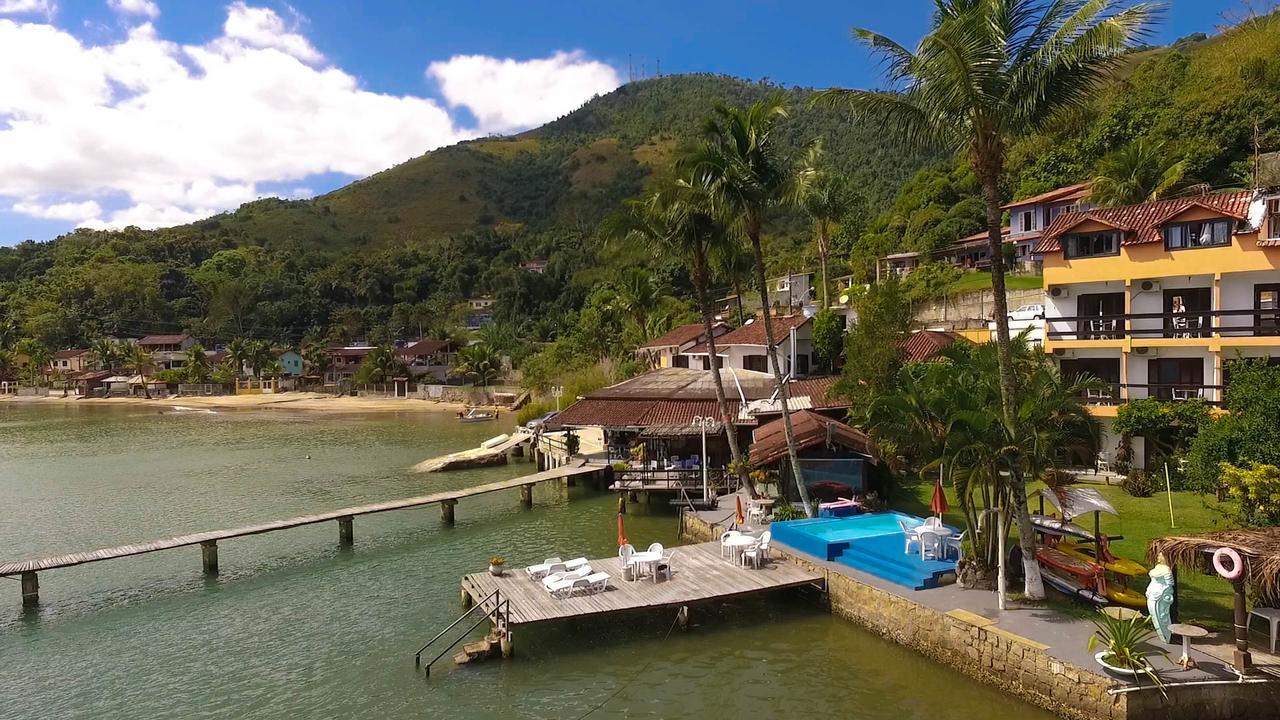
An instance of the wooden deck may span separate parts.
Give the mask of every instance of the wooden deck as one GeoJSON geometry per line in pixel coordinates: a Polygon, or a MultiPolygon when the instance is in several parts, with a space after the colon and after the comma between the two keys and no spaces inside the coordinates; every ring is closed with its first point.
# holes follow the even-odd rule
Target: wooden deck
{"type": "Polygon", "coordinates": [[[531,487],[538,483],[602,471],[601,465],[585,464],[569,465],[516,478],[460,489],[403,499],[343,508],[331,511],[227,529],[194,533],[152,541],[55,556],[0,563],[0,576],[23,575],[23,596],[25,604],[35,604],[37,597],[36,572],[196,545],[205,546],[205,571],[217,572],[216,542],[223,540],[271,532],[330,521],[338,521],[340,542],[351,543],[351,520],[357,516],[438,504],[443,504],[446,521],[453,521],[453,504],[462,499],[500,491],[520,488],[526,504],[532,503],[531,487]]]}
{"type": "MultiPolygon", "coordinates": [[[[773,561],[757,569],[740,567],[721,557],[718,542],[674,547],[672,579],[655,583],[651,578],[628,582],[624,580],[620,557],[591,560],[592,570],[608,572],[611,577],[604,592],[559,599],[550,596],[539,581],[530,581],[523,568],[515,568],[500,578],[486,572],[467,575],[462,578],[462,588],[476,604],[484,600],[497,590],[501,600],[509,603],[505,620],[512,626],[649,609],[655,609],[767,592],[784,588],[823,583],[823,576],[805,571],[794,563],[773,561]]],[[[493,603],[491,599],[484,609],[491,610],[493,603]]]]}

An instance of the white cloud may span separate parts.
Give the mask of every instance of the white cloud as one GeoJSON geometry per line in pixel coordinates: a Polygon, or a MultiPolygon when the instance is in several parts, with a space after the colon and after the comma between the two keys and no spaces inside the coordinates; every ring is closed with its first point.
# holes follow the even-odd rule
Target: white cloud
{"type": "Polygon", "coordinates": [[[615,72],[574,52],[523,62],[470,56],[431,66],[450,105],[470,107],[479,121],[479,127],[461,127],[437,101],[423,97],[377,93],[363,88],[357,78],[330,64],[299,31],[300,17],[287,22],[271,9],[230,4],[222,35],[203,45],[183,45],[164,39],[149,22],[131,28],[124,39],[90,46],[56,26],[0,19],[0,207],[31,216],[60,219],[95,227],[165,226],[206,217],[264,195],[260,183],[292,186],[294,196],[312,195],[305,180],[321,172],[365,176],[435,148],[489,132],[537,125],[618,84],[615,72]],[[497,86],[471,90],[457,85],[466,68],[480,68],[497,86]]]}
{"type": "Polygon", "coordinates": [[[430,63],[426,74],[440,83],[442,94],[451,107],[466,106],[475,114],[483,132],[502,132],[543,124],[571,111],[593,96],[611,91],[622,84],[617,71],[609,65],[587,59],[581,51],[555,53],[548,58],[523,61],[476,55],[455,56],[446,61],[430,63]]]}
{"type": "Polygon", "coordinates": [[[56,11],[56,4],[51,0],[0,0],[0,14],[42,14],[50,18],[56,11]]]}
{"type": "Polygon", "coordinates": [[[141,15],[153,19],[159,16],[160,12],[159,7],[151,0],[107,0],[107,5],[115,12],[125,15],[141,15]]]}
{"type": "Polygon", "coordinates": [[[13,203],[12,211],[30,216],[39,218],[80,222],[94,218],[101,214],[101,208],[97,202],[93,201],[42,204],[37,199],[13,203]]]}

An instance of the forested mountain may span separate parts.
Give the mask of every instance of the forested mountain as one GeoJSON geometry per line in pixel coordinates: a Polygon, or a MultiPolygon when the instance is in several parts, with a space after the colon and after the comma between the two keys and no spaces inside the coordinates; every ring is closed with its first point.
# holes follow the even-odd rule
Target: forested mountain
{"type": "MultiPolygon", "coordinates": [[[[372,339],[442,332],[458,324],[458,305],[466,296],[495,295],[499,323],[534,339],[555,338],[564,327],[588,325],[603,300],[587,301],[594,290],[628,281],[632,289],[687,300],[688,279],[679,263],[598,237],[599,221],[665,173],[679,144],[693,137],[716,103],[742,105],[781,90],[788,97],[790,114],[780,125],[780,146],[794,157],[812,140],[822,140],[827,160],[851,178],[860,198],[835,235],[833,270],[870,274],[873,257],[898,250],[937,248],[981,228],[981,207],[966,160],[906,153],[882,143],[876,124],[856,125],[842,111],[809,106],[812,91],[705,75],[662,77],[626,85],[541,128],[508,138],[487,138],[442,148],[310,201],[261,200],[192,225],[158,230],[78,231],[48,242],[0,248],[0,346],[16,337],[34,337],[50,347],[82,345],[96,336],[189,330],[210,344],[245,335],[281,341],[372,339]],[[546,274],[521,272],[517,263],[529,259],[550,260],[546,274]],[[632,266],[643,267],[653,287],[642,289],[632,266]]],[[[1211,38],[1192,37],[1172,46],[1139,52],[1102,94],[1094,110],[1012,147],[1006,196],[1011,199],[1095,177],[1117,152],[1140,140],[1149,147],[1134,157],[1181,163],[1183,182],[1219,187],[1248,183],[1253,152],[1280,149],[1280,17],[1268,15],[1211,38]]],[[[796,270],[813,266],[811,227],[798,212],[784,210],[769,219],[765,241],[771,271],[796,270]]]]}

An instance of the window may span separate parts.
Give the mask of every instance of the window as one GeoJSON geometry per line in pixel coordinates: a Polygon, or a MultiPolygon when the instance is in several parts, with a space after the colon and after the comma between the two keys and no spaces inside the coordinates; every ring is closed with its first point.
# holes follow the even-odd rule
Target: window
{"type": "Polygon", "coordinates": [[[766,355],[748,355],[743,358],[743,370],[761,372],[768,372],[767,359],[766,355]]]}
{"type": "Polygon", "coordinates": [[[1280,284],[1260,284],[1255,286],[1255,308],[1258,312],[1254,315],[1255,332],[1260,335],[1280,335],[1280,284]]]}
{"type": "Polygon", "coordinates": [[[1085,233],[1069,235],[1064,238],[1065,253],[1067,258],[1078,258],[1098,256],[1119,255],[1119,233],[1115,231],[1106,231],[1108,232],[1085,233]]]}
{"type": "Polygon", "coordinates": [[[1033,230],[1033,212],[1029,210],[1021,212],[1021,230],[1024,232],[1029,232],[1033,230]]]}
{"type": "Polygon", "coordinates": [[[1271,198],[1267,200],[1267,237],[1270,239],[1280,239],[1280,198],[1271,198]]]}
{"type": "Polygon", "coordinates": [[[1173,250],[1230,245],[1231,239],[1231,222],[1224,219],[1171,224],[1164,227],[1164,232],[1166,249],[1173,250]]]}

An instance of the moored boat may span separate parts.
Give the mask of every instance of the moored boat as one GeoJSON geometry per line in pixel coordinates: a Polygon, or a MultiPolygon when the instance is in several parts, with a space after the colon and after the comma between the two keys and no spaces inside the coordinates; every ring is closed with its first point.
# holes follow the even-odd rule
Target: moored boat
{"type": "Polygon", "coordinates": [[[466,411],[458,413],[458,418],[460,422],[467,423],[493,421],[497,419],[497,412],[481,410],[477,408],[471,408],[466,411]]]}

